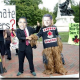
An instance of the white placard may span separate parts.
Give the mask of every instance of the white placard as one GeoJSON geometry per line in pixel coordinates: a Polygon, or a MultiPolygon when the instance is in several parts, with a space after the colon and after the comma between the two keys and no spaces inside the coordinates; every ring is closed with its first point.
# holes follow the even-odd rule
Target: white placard
{"type": "Polygon", "coordinates": [[[14,5],[3,5],[2,7],[1,5],[0,12],[0,30],[11,29],[16,29],[16,6],[14,5]]]}

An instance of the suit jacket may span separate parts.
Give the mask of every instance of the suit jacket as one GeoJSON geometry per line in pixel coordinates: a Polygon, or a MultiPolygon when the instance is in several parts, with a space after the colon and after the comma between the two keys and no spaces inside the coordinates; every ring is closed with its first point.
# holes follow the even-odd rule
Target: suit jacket
{"type": "MultiPolygon", "coordinates": [[[[17,29],[17,36],[19,40],[19,49],[20,51],[24,51],[26,46],[26,37],[24,31],[25,30],[17,29]]],[[[35,27],[37,28],[27,27],[29,33],[29,37],[31,34],[37,33],[39,31],[40,27],[40,26],[35,27]]]]}

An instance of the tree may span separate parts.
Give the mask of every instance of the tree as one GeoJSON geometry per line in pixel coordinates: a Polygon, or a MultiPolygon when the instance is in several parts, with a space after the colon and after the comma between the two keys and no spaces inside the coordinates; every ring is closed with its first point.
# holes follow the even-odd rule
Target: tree
{"type": "Polygon", "coordinates": [[[73,9],[75,13],[74,14],[75,17],[74,20],[76,23],[79,23],[79,4],[75,5],[72,5],[72,9],[73,9]]]}
{"type": "MultiPolygon", "coordinates": [[[[48,14],[52,15],[53,18],[54,18],[54,16],[52,12],[48,12],[50,11],[46,8],[44,6],[42,10],[41,8],[40,10],[41,22],[42,24],[42,18],[44,14],[48,14]]],[[[53,20],[54,20],[54,19],[53,19],[53,20]]]]}
{"type": "Polygon", "coordinates": [[[5,0],[5,3],[9,5],[9,4],[12,5],[16,5],[16,19],[17,21],[15,22],[18,22],[19,17],[23,16],[27,18],[28,25],[32,26],[37,24],[37,22],[38,20],[41,24],[42,22],[42,18],[44,14],[51,14],[53,17],[54,19],[54,15],[51,11],[50,13],[48,9],[44,7],[43,9],[39,9],[38,5],[42,3],[42,0],[6,0],[8,1],[5,0]]]}
{"type": "Polygon", "coordinates": [[[37,18],[39,18],[38,14],[40,13],[38,9],[39,9],[38,6],[38,5],[42,3],[42,0],[9,0],[7,1],[5,0],[5,3],[9,5],[16,5],[16,19],[17,21],[15,22],[18,22],[19,17],[23,16],[27,18],[28,24],[29,25],[35,25],[37,22],[37,18]],[[36,14],[35,15],[35,13],[36,13],[36,14]]]}
{"type": "Polygon", "coordinates": [[[54,8],[54,13],[53,11],[54,18],[53,16],[54,22],[55,23],[56,22],[55,18],[57,17],[58,5],[58,3],[57,3],[54,8]]]}

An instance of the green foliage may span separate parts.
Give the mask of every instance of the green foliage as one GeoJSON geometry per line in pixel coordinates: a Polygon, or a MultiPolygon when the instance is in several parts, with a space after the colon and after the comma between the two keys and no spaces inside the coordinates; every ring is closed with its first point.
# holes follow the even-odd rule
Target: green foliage
{"type": "MultiPolygon", "coordinates": [[[[5,5],[16,5],[16,22],[18,22],[19,17],[23,16],[27,18],[28,25],[32,26],[37,24],[37,20],[38,21],[41,23],[42,22],[42,18],[44,14],[51,14],[53,18],[53,21],[55,24],[56,20],[55,18],[57,17],[58,3],[56,4],[54,8],[54,12],[52,13],[53,12],[49,12],[49,10],[44,7],[43,9],[39,9],[38,5],[42,3],[42,0],[5,0],[3,1],[7,4],[5,5]]],[[[70,0],[72,6],[72,10],[73,9],[75,13],[74,16],[75,16],[74,20],[75,22],[79,22],[79,5],[76,5],[74,1],[75,0],[70,0]]]]}
{"type": "Polygon", "coordinates": [[[53,16],[54,22],[55,24],[56,20],[55,18],[57,17],[57,16],[58,4],[59,3],[57,3],[54,8],[54,13],[53,11],[54,18],[53,16]]]}
{"type": "Polygon", "coordinates": [[[74,21],[77,23],[79,23],[79,4],[75,5],[72,5],[72,9],[73,9],[75,13],[74,16],[75,16],[74,21]]]}
{"type": "Polygon", "coordinates": [[[43,15],[48,13],[52,15],[53,17],[54,15],[50,12],[49,11],[49,10],[45,8],[41,9],[39,9],[38,5],[42,3],[42,0],[6,0],[8,1],[5,0],[5,3],[9,5],[9,4],[12,5],[16,5],[16,22],[18,22],[19,17],[23,16],[27,18],[27,21],[29,26],[33,26],[37,24],[37,22],[38,20],[41,24],[42,20],[43,15]]]}

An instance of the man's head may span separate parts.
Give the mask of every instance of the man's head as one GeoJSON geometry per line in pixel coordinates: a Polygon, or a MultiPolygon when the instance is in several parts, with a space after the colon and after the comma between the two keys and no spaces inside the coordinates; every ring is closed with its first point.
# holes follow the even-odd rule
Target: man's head
{"type": "Polygon", "coordinates": [[[46,27],[51,26],[53,25],[53,20],[51,15],[49,14],[45,14],[42,19],[42,25],[44,26],[48,26],[46,27]]]}
{"type": "Polygon", "coordinates": [[[20,17],[18,21],[18,25],[21,30],[25,30],[24,29],[27,25],[27,21],[26,17],[20,17]]]}

